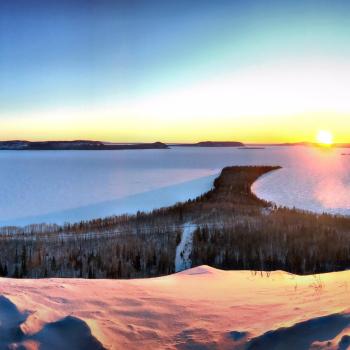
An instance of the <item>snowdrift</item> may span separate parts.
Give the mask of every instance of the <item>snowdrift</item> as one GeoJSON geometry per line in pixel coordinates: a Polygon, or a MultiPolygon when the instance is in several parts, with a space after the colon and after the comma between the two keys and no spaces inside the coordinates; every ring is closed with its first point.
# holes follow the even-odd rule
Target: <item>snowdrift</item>
{"type": "Polygon", "coordinates": [[[0,348],[41,349],[138,349],[272,349],[330,349],[344,350],[350,347],[350,271],[339,272],[312,276],[298,276],[279,271],[274,272],[222,271],[204,265],[173,275],[154,279],[126,280],[41,279],[31,280],[0,279],[0,348]]]}

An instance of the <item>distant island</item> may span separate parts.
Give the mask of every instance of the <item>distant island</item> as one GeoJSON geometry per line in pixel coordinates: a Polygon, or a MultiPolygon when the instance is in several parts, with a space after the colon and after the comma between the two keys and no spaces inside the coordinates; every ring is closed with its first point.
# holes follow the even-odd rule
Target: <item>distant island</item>
{"type": "Polygon", "coordinates": [[[289,142],[285,143],[271,144],[274,146],[313,146],[317,145],[317,143],[309,142],[294,142],[288,143],[289,142]]]}
{"type": "Polygon", "coordinates": [[[160,142],[148,143],[124,144],[120,144],[106,143],[99,141],[82,140],[66,141],[34,141],[14,140],[9,141],[0,141],[0,150],[116,150],[159,149],[168,149],[169,147],[165,144],[160,142]]]}
{"type": "Polygon", "coordinates": [[[203,141],[196,143],[178,144],[174,144],[174,146],[194,147],[244,147],[244,144],[240,142],[234,141],[203,141]]]}

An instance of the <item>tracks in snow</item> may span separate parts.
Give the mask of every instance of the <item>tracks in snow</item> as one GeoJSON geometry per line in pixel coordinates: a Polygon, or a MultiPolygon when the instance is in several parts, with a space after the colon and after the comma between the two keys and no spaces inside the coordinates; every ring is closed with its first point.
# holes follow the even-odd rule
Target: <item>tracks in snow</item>
{"type": "Polygon", "coordinates": [[[193,240],[193,233],[198,226],[193,224],[187,224],[189,225],[184,225],[181,240],[176,249],[175,264],[175,272],[179,272],[191,268],[192,265],[191,256],[193,240]]]}

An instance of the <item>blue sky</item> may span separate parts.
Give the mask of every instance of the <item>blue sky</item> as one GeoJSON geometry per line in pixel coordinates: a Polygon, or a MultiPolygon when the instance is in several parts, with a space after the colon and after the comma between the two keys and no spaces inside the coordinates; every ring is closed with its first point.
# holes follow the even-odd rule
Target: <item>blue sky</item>
{"type": "MultiPolygon", "coordinates": [[[[174,94],[169,103],[177,103],[177,91],[186,90],[193,91],[192,87],[242,72],[281,64],[288,65],[301,62],[322,67],[334,66],[349,59],[350,2],[346,1],[194,1],[188,0],[166,1],[106,1],[102,0],[66,1],[1,0],[0,8],[0,117],[3,123],[3,134],[0,138],[26,136],[23,124],[28,126],[27,138],[41,138],[52,133],[60,120],[57,110],[68,110],[69,118],[62,115],[62,120],[75,119],[75,129],[83,120],[84,111],[89,110],[89,128],[67,135],[71,137],[95,136],[91,133],[94,123],[105,124],[105,134],[101,125],[96,137],[125,140],[142,138],[142,134],[130,130],[143,116],[132,111],[126,113],[127,106],[144,105],[144,101],[160,99],[166,94],[174,94]],[[120,132],[113,136],[109,132],[112,122],[125,124],[125,133],[120,132]],[[110,110],[108,117],[104,117],[99,111],[107,106],[110,110]],[[36,135],[34,126],[40,123],[41,118],[43,129],[36,135]],[[45,116],[32,119],[35,114],[45,116]],[[135,124],[126,124],[133,119],[135,124]],[[51,111],[55,116],[50,120],[51,111]]],[[[173,128],[174,120],[167,121],[166,112],[154,112],[146,107],[144,117],[164,125],[164,129],[153,128],[155,137],[164,134],[164,138],[172,138],[168,131],[173,128]]],[[[222,123],[226,123],[229,114],[236,119],[241,111],[227,109],[222,115],[212,115],[212,119],[224,117],[222,123]]],[[[305,117],[305,113],[323,114],[329,108],[301,109],[295,112],[305,117]]],[[[201,121],[200,107],[193,117],[194,123],[201,121]]],[[[242,137],[255,140],[259,137],[242,133],[242,137]]],[[[179,110],[179,116],[173,114],[171,118],[180,120],[184,117],[179,110]]],[[[338,114],[347,114],[348,110],[343,108],[338,114]]],[[[63,128],[57,137],[65,137],[63,128]]],[[[281,121],[285,117],[281,111],[280,115],[281,121]]],[[[247,129],[242,119],[242,129],[247,129]]],[[[184,127],[183,121],[176,128],[184,127]]]]}

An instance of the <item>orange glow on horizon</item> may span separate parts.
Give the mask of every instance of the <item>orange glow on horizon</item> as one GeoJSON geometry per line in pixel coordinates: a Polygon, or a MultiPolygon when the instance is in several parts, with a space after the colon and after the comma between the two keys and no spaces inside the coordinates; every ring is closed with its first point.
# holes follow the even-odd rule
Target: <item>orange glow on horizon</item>
{"type": "MultiPolygon", "coordinates": [[[[95,103],[64,105],[27,109],[15,109],[3,112],[0,139],[57,140],[88,139],[115,142],[150,142],[159,141],[167,143],[209,141],[240,141],[246,143],[278,143],[315,142],[315,130],[324,130],[331,129],[336,136],[332,143],[349,143],[350,115],[350,91],[348,87],[350,79],[350,63],[341,61],[303,60],[297,61],[293,60],[259,67],[252,66],[241,70],[233,70],[230,74],[220,75],[182,86],[176,86],[155,92],[151,91],[147,93],[118,100],[107,98],[95,103]]],[[[325,139],[317,142],[324,145],[331,142],[325,139]]]]}

